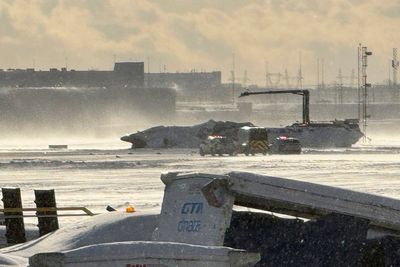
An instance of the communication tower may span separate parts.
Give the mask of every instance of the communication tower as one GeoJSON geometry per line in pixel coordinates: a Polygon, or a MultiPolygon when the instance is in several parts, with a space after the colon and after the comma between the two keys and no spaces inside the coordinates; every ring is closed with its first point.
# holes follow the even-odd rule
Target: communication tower
{"type": "Polygon", "coordinates": [[[366,72],[368,64],[367,63],[367,58],[372,55],[372,52],[368,51],[367,47],[361,47],[360,43],[359,50],[359,64],[358,62],[359,68],[361,65],[361,78],[359,75],[359,82],[360,86],[359,88],[361,98],[361,102],[360,117],[362,120],[362,128],[364,135],[363,139],[365,143],[366,139],[367,141],[367,119],[370,117],[367,112],[368,112],[367,108],[368,102],[368,90],[371,86],[371,84],[367,82],[367,74],[366,72]]]}
{"type": "Polygon", "coordinates": [[[358,79],[357,91],[358,95],[358,120],[361,121],[361,102],[362,104],[361,98],[361,94],[362,88],[361,90],[362,79],[361,75],[362,71],[362,47],[360,42],[357,48],[357,55],[358,73],[357,75],[358,79]]]}

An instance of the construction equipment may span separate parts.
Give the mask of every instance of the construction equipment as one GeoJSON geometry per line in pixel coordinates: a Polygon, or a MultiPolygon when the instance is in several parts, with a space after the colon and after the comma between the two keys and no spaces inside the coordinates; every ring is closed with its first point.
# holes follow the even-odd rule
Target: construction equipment
{"type": "Polygon", "coordinates": [[[310,101],[310,95],[309,90],[303,89],[296,89],[294,90],[274,90],[255,92],[249,92],[247,91],[242,93],[239,97],[243,97],[252,95],[269,94],[294,94],[303,96],[303,109],[302,113],[303,123],[307,125],[310,124],[310,117],[309,115],[310,111],[309,107],[310,101]]]}
{"type": "Polygon", "coordinates": [[[283,136],[297,138],[300,142],[302,147],[318,147],[322,148],[331,147],[351,147],[351,145],[357,142],[363,135],[363,134],[360,130],[357,119],[350,119],[312,122],[310,120],[310,91],[306,89],[297,89],[293,90],[278,90],[254,92],[243,92],[239,97],[254,95],[269,94],[292,94],[301,95],[303,98],[302,123],[297,122],[289,126],[277,128],[267,128],[268,135],[271,141],[280,136],[283,136]]]}

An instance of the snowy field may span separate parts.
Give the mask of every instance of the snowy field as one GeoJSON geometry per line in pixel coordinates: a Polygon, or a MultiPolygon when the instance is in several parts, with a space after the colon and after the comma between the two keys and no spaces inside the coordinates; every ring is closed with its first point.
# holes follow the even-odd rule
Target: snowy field
{"type": "MultiPolygon", "coordinates": [[[[156,211],[160,209],[164,186],[160,179],[160,173],[168,171],[179,171],[221,173],[237,170],[301,180],[351,189],[393,197],[400,198],[400,145],[391,146],[379,144],[359,146],[350,149],[306,150],[300,155],[284,155],[217,157],[200,157],[196,149],[128,150],[129,144],[120,142],[104,141],[69,144],[70,150],[49,151],[44,144],[36,143],[30,147],[26,146],[22,148],[15,145],[3,146],[0,152],[0,183],[2,187],[21,187],[24,207],[34,207],[34,196],[33,189],[55,189],[58,207],[75,206],[85,206],[95,213],[105,213],[107,204],[122,211],[130,202],[137,210],[148,211],[156,211]]],[[[59,220],[62,226],[82,217],[64,217],[59,220]]],[[[27,217],[26,222],[35,223],[34,219],[27,217]]]]}

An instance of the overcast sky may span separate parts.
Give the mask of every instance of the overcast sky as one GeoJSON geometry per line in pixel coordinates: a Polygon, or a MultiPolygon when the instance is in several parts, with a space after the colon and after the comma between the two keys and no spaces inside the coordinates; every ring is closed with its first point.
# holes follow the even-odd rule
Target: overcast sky
{"type": "Polygon", "coordinates": [[[267,60],[270,72],[282,72],[287,68],[290,75],[295,76],[298,68],[298,57],[301,50],[305,84],[316,84],[317,57],[325,58],[325,74],[327,82],[331,81],[337,76],[338,68],[342,68],[343,75],[349,76],[352,68],[357,68],[357,45],[361,42],[373,51],[374,55],[369,58],[369,75],[374,83],[388,78],[389,66],[393,47],[400,47],[400,1],[396,0],[257,0],[253,1],[235,0],[150,0],[0,0],[0,68],[28,68],[34,66],[38,69],[59,68],[68,64],[68,68],[81,69],[112,69],[114,55],[118,61],[140,60],[145,62],[149,56],[151,72],[158,72],[165,65],[167,71],[212,70],[222,70],[224,80],[228,80],[232,66],[232,53],[236,56],[236,76],[240,79],[246,69],[251,82],[264,83],[265,64],[267,60]]]}

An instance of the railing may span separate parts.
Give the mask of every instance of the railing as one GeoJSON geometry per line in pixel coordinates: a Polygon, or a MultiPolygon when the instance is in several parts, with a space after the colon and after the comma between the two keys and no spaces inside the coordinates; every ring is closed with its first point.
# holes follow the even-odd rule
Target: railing
{"type": "Polygon", "coordinates": [[[63,217],[86,216],[93,216],[98,214],[94,213],[85,207],[47,207],[49,208],[43,207],[45,208],[10,208],[0,209],[0,222],[7,218],[25,218],[38,217],[36,218],[45,217],[63,217]],[[61,214],[53,215],[49,214],[47,215],[45,214],[41,215],[37,214],[27,215],[4,215],[4,213],[19,212],[55,212],[57,211],[81,211],[84,213],[78,214],[61,214]]]}
{"type": "Polygon", "coordinates": [[[38,221],[39,235],[41,236],[59,229],[58,217],[94,216],[95,214],[85,207],[57,207],[54,190],[34,190],[36,208],[24,208],[22,205],[21,193],[19,188],[2,188],[2,200],[4,205],[4,209],[0,209],[0,224],[5,225],[6,231],[5,235],[8,244],[14,244],[26,242],[24,218],[30,217],[32,218],[36,217],[38,221]],[[70,211],[80,211],[83,213],[67,213],[70,211]],[[24,214],[24,212],[35,212],[35,214],[24,214]],[[61,214],[57,214],[60,212],[64,212],[61,214]]]}

